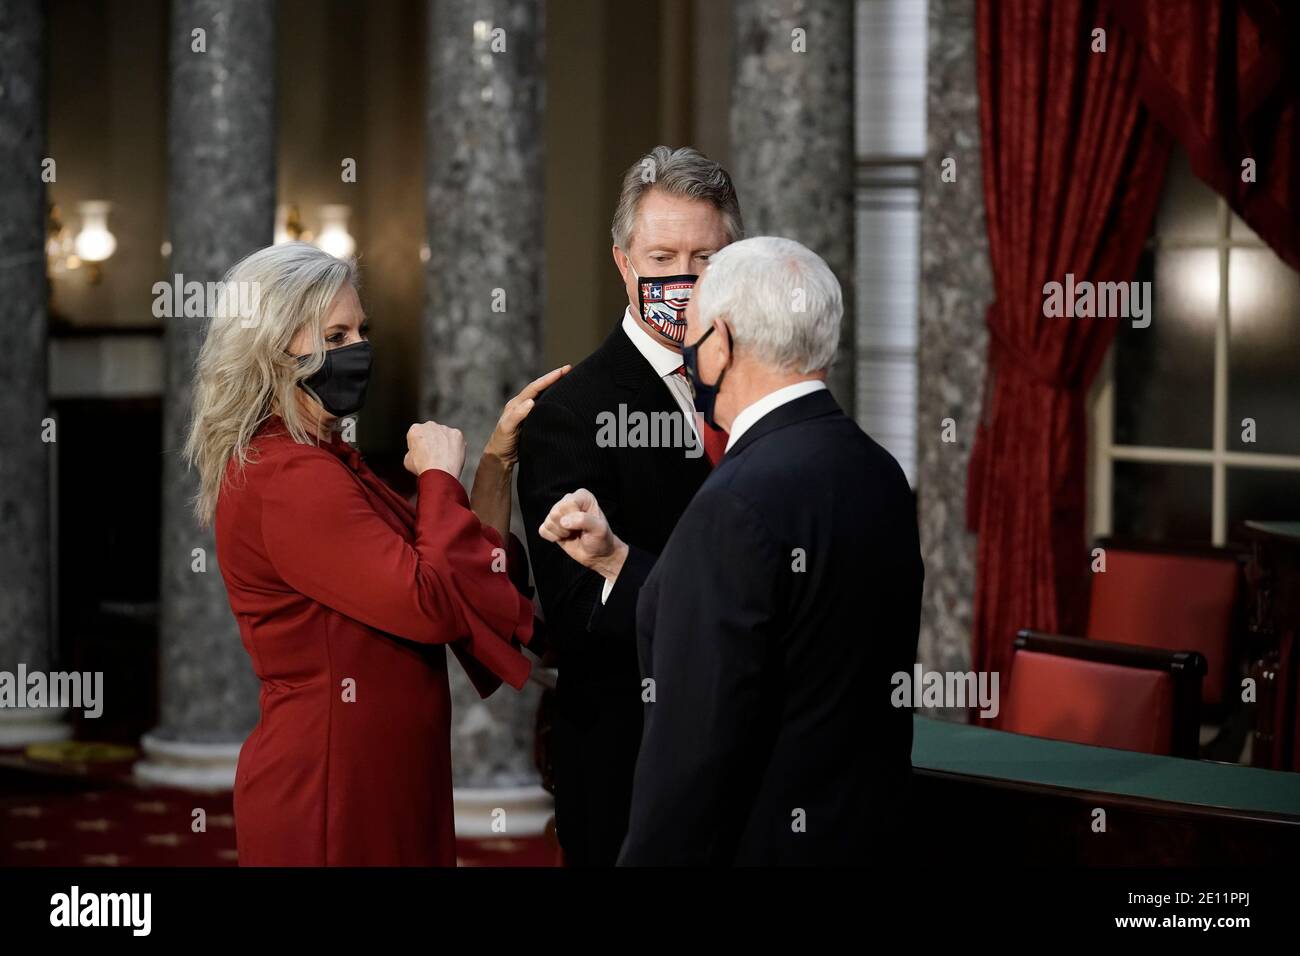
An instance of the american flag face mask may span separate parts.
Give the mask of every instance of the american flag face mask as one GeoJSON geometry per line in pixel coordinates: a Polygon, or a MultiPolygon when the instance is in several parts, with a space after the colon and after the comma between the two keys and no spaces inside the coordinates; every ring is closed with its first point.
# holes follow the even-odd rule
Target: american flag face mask
{"type": "Polygon", "coordinates": [[[687,325],[685,311],[698,275],[683,274],[663,277],[637,277],[640,309],[642,319],[656,329],[661,335],[679,345],[684,342],[687,325]]]}

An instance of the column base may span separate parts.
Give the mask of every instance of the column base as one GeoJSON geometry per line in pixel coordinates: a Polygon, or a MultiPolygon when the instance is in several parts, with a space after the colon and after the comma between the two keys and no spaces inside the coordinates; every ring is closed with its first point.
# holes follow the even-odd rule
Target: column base
{"type": "Polygon", "coordinates": [[[72,725],[67,722],[68,708],[20,708],[0,708],[0,748],[20,748],[31,744],[63,741],[72,738],[72,725]]]}
{"type": "Polygon", "coordinates": [[[454,788],[453,793],[456,836],[463,838],[504,838],[540,836],[544,834],[546,825],[553,814],[553,796],[538,784],[505,788],[454,788]],[[493,812],[499,809],[504,811],[504,823],[497,823],[497,829],[493,829],[494,822],[503,817],[493,812]]]}
{"type": "Polygon", "coordinates": [[[147,757],[135,765],[133,772],[137,781],[146,785],[170,787],[198,791],[220,791],[233,789],[241,743],[218,743],[171,740],[149,733],[141,738],[141,747],[147,757]]]}

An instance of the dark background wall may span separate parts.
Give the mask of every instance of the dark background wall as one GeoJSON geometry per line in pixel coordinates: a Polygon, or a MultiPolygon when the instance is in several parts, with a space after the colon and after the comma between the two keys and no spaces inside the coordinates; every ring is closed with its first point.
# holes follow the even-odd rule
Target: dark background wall
{"type": "MultiPolygon", "coordinates": [[[[157,723],[156,694],[161,445],[162,321],[152,314],[154,282],[170,278],[167,204],[168,0],[50,0],[49,154],[58,160],[57,178],[47,190],[74,235],[81,225],[78,203],[92,199],[112,202],[109,224],[118,247],[92,284],[84,267],[51,279],[51,393],[62,439],[53,471],[54,572],[51,578],[56,657],[72,667],[133,675],[135,683],[118,695],[94,729],[98,737],[132,743],[157,723]],[[84,479],[109,461],[115,465],[89,495],[84,479]]],[[[424,266],[419,255],[426,236],[424,190],[425,0],[279,0],[277,203],[297,205],[306,228],[317,232],[322,204],[347,204],[362,271],[362,299],[371,319],[378,369],[355,437],[372,465],[400,481],[405,430],[417,415],[424,266]],[[344,158],[356,160],[356,182],[344,183],[339,175],[344,158]]],[[[656,143],[693,144],[726,163],[729,137],[730,4],[699,0],[615,3],[604,0],[551,0],[546,25],[544,368],[580,360],[601,341],[621,316],[625,297],[610,255],[609,225],[622,173],[656,143]]]]}
{"type": "MultiPolygon", "coordinates": [[[[278,202],[298,204],[306,228],[317,229],[320,204],[347,203],[363,272],[363,300],[371,317],[380,371],[359,426],[358,442],[369,455],[395,453],[416,410],[422,275],[424,141],[422,111],[424,4],[421,0],[361,4],[344,0],[280,0],[278,202]],[[342,183],[339,164],[345,156],[357,160],[357,182],[342,183]]],[[[730,15],[726,4],[681,0],[629,4],[590,0],[548,3],[546,41],[546,299],[544,349],[547,367],[579,359],[594,348],[618,319],[624,300],[610,254],[609,222],[622,173],[641,153],[659,142],[695,144],[726,162],[730,15]]],[[[50,195],[75,233],[78,201],[108,199],[118,247],[95,286],[78,270],[54,279],[52,304],[56,330],[157,329],[151,285],[171,273],[160,249],[166,238],[166,0],[52,0],[50,150],[60,163],[50,195]]]]}

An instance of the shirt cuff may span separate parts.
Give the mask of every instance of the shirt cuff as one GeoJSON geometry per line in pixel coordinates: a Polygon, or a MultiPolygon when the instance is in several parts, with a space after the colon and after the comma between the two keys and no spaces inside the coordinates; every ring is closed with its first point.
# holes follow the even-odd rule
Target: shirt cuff
{"type": "Polygon", "coordinates": [[[602,606],[606,603],[615,583],[615,579],[606,579],[602,588],[601,601],[602,606]]]}

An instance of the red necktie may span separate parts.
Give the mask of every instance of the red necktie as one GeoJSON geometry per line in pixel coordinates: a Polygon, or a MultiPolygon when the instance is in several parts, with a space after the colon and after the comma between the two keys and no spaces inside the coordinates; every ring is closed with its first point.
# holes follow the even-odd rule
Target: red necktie
{"type": "MultiPolygon", "coordinates": [[[[703,422],[702,417],[697,414],[696,419],[699,431],[702,436],[705,452],[711,466],[716,467],[724,455],[729,436],[726,431],[715,429],[703,422]]],[[[684,364],[675,369],[673,374],[686,377],[684,364]]]]}

